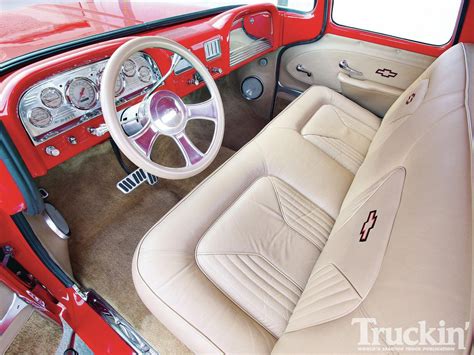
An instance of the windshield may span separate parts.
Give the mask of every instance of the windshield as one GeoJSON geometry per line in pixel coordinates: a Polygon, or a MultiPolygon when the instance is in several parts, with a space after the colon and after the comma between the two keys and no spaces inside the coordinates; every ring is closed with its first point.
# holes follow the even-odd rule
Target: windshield
{"type": "Polygon", "coordinates": [[[271,1],[253,0],[172,0],[88,0],[84,1],[58,0],[0,0],[0,63],[28,53],[82,38],[149,22],[230,5],[254,4],[265,2],[272,2],[280,6],[290,6],[291,1],[311,10],[315,0],[275,0],[271,1]]]}

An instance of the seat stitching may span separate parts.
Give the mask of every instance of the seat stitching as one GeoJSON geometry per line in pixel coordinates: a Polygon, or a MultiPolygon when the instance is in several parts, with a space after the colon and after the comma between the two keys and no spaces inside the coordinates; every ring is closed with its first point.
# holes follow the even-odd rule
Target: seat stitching
{"type": "Polygon", "coordinates": [[[309,242],[309,243],[313,245],[321,252],[322,248],[316,244],[313,240],[307,237],[300,232],[294,229],[289,223],[285,215],[282,210],[282,205],[280,199],[280,197],[276,190],[276,188],[272,179],[269,179],[272,185],[278,204],[281,216],[289,228],[295,232],[298,235],[309,242]]]}
{"type": "MultiPolygon", "coordinates": [[[[246,256],[247,262],[243,257],[245,256],[237,254],[237,257],[245,264],[251,269],[252,269],[252,265],[253,265],[260,270],[269,277],[274,280],[283,287],[289,291],[299,299],[301,295],[297,293],[286,285],[280,280],[271,274],[260,265],[253,260],[252,261],[252,256],[246,256]]],[[[292,300],[289,296],[284,296],[287,298],[292,301],[291,302],[296,304],[296,302],[292,300]]]]}
{"type": "MultiPolygon", "coordinates": [[[[346,166],[339,160],[332,156],[325,150],[314,143],[307,139],[307,141],[324,154],[330,159],[349,172],[353,175],[355,175],[355,171],[354,173],[350,168],[346,166]]],[[[364,159],[365,161],[365,158],[364,159]]]]}
{"type": "MultiPolygon", "coordinates": [[[[359,299],[355,298],[351,298],[353,299],[348,299],[344,301],[340,301],[320,307],[316,308],[310,312],[306,313],[302,315],[297,315],[292,317],[292,322],[300,320],[304,318],[308,318],[311,315],[315,313],[319,312],[324,309],[327,309],[333,307],[355,302],[359,302],[359,299]]],[[[324,323],[331,321],[329,320],[324,323]]],[[[292,313],[295,314],[297,313],[292,313]]]]}
{"type": "MultiPolygon", "coordinates": [[[[335,106],[331,106],[331,108],[343,124],[343,125],[349,129],[354,131],[364,137],[370,141],[373,139],[373,136],[371,137],[366,136],[363,132],[361,132],[354,127],[347,123],[341,116],[337,110],[335,106]]],[[[348,116],[367,127],[368,128],[375,134],[377,130],[372,127],[356,117],[353,116],[343,110],[339,108],[338,109],[340,110],[348,116]]]]}
{"type": "MultiPolygon", "coordinates": [[[[325,219],[325,222],[331,230],[333,226],[328,224],[334,224],[334,218],[325,210],[321,206],[307,198],[297,190],[279,178],[274,176],[269,176],[272,183],[276,181],[281,189],[286,192],[286,196],[288,196],[294,199],[290,192],[293,191],[298,195],[302,196],[306,204],[315,205],[316,209],[310,211],[313,212],[317,212],[322,216],[321,219],[325,219]],[[326,221],[329,219],[330,223],[326,221]]],[[[309,208],[302,204],[302,206],[309,209],[309,208]]],[[[274,186],[277,190],[279,188],[274,185],[274,186]]]]}
{"type": "MultiPolygon", "coordinates": [[[[295,306],[296,302],[291,299],[280,291],[273,285],[269,281],[265,279],[254,270],[242,260],[241,255],[236,254],[231,256],[236,256],[240,263],[233,261],[230,255],[221,255],[228,259],[231,264],[235,266],[242,275],[243,276],[251,282],[249,283],[258,287],[263,293],[267,295],[283,308],[284,310],[288,310],[290,308],[268,291],[252,277],[249,276],[252,275],[263,283],[269,287],[269,289],[280,295],[287,301],[292,305],[295,306]]],[[[248,286],[242,285],[248,289],[248,286]]],[[[260,299],[261,297],[256,296],[260,299]]],[[[285,317],[280,314],[283,318],[285,317]]]]}
{"type": "Polygon", "coordinates": [[[218,252],[200,252],[199,255],[205,255],[203,256],[210,255],[242,255],[253,256],[261,258],[264,260],[289,281],[295,285],[298,289],[303,290],[303,288],[296,283],[291,277],[281,270],[263,255],[257,253],[247,252],[222,251],[218,252]]]}
{"type": "Polygon", "coordinates": [[[313,226],[303,219],[300,221],[307,223],[310,227],[314,229],[318,232],[322,234],[329,234],[331,228],[332,230],[332,225],[327,228],[322,224],[329,224],[324,221],[320,221],[316,219],[318,217],[312,215],[313,210],[306,211],[302,209],[300,205],[297,205],[297,202],[293,201],[289,198],[285,196],[281,196],[283,203],[283,199],[289,206],[287,207],[287,213],[291,214],[292,212],[295,217],[301,218],[306,217],[316,224],[322,229],[322,231],[313,226]],[[292,207],[296,211],[293,211],[288,207],[292,207]],[[300,215],[296,214],[296,212],[302,213],[300,215]]]}
{"type": "MultiPolygon", "coordinates": [[[[298,219],[293,215],[291,215],[292,211],[287,211],[288,217],[291,217],[297,224],[300,228],[311,236],[314,243],[316,243],[316,241],[312,238],[316,238],[316,240],[322,243],[323,248],[326,243],[330,232],[324,233],[326,230],[323,232],[314,227],[308,222],[303,219],[298,219]]],[[[298,227],[293,225],[292,229],[296,229],[298,227]]],[[[297,209],[297,206],[293,208],[297,209]]],[[[297,232],[301,233],[301,230],[297,232]]]]}
{"type": "MultiPolygon", "coordinates": [[[[346,287],[344,288],[339,290],[329,295],[326,295],[322,297],[316,298],[314,298],[308,303],[299,307],[298,308],[298,312],[301,312],[312,306],[316,303],[318,303],[326,299],[330,299],[335,296],[340,295],[341,295],[348,292],[346,291],[351,291],[346,287]]],[[[333,287],[339,284],[344,283],[344,280],[340,280],[334,284],[329,287],[333,287]]],[[[331,305],[324,306],[321,308],[326,308],[331,306],[334,305],[334,304],[329,304],[331,305]]],[[[341,301],[337,301],[335,304],[339,304],[340,302],[341,301]]],[[[296,319],[302,317],[295,317],[296,319]]],[[[314,294],[313,297],[315,296],[314,294]]]]}
{"type": "MultiPolygon", "coordinates": [[[[326,224],[327,228],[326,230],[329,234],[331,230],[334,223],[334,219],[315,203],[305,198],[304,203],[300,203],[300,205],[308,210],[308,212],[313,213],[318,215],[320,219],[319,221],[315,219],[313,220],[317,222],[324,228],[322,224],[326,224]],[[316,209],[312,209],[306,205],[310,205],[310,204],[316,207],[316,209]]],[[[280,183],[278,188],[282,190],[287,195],[285,196],[281,195],[287,199],[291,199],[297,203],[298,203],[295,197],[291,195],[291,191],[289,187],[284,183],[280,183]]],[[[309,216],[306,211],[304,216],[309,216]]],[[[278,177],[273,179],[278,180],[278,177]]],[[[287,201],[290,203],[292,201],[287,201]]],[[[313,217],[316,218],[316,216],[313,217]]]]}
{"type": "MultiPolygon", "coordinates": [[[[364,160],[364,155],[353,148],[348,144],[341,139],[318,134],[307,134],[303,135],[304,138],[309,137],[315,137],[322,138],[322,141],[332,146],[341,153],[349,158],[359,165],[362,163],[360,162],[364,160]],[[335,144],[334,141],[340,142],[340,145],[335,144]]],[[[321,148],[319,147],[324,153],[329,154],[321,148]]],[[[331,158],[335,160],[332,156],[331,158]]]]}
{"type": "MultiPolygon", "coordinates": [[[[299,286],[296,281],[293,280],[288,277],[279,270],[275,268],[273,264],[269,262],[264,258],[260,255],[256,254],[258,255],[248,255],[250,261],[251,261],[257,266],[267,273],[272,277],[274,278],[276,277],[272,275],[261,266],[254,258],[258,259],[256,260],[261,260],[266,263],[281,276],[286,280],[291,283],[291,285],[295,287],[301,292],[303,291],[303,287],[299,286]]],[[[290,287],[285,285],[289,290],[296,294],[298,294],[290,288],[290,287]]],[[[283,281],[277,280],[283,284],[284,285],[285,284],[281,282],[283,281]]],[[[300,297],[301,295],[297,296],[300,297]]]]}
{"type": "Polygon", "coordinates": [[[246,276],[250,281],[256,285],[266,294],[267,294],[285,309],[289,309],[284,303],[269,292],[272,291],[276,293],[281,295],[285,300],[294,305],[297,303],[280,291],[276,286],[271,284],[269,280],[266,279],[259,274],[246,263],[243,260],[242,255],[237,254],[233,255],[222,255],[231,261],[233,256],[237,258],[241,263],[232,262],[240,272],[246,276]],[[265,290],[262,284],[268,286],[269,291],[265,290]],[[260,280],[261,284],[256,281],[260,280]],[[249,276],[253,275],[253,277],[249,276]]]}
{"type": "MultiPolygon", "coordinates": [[[[313,284],[310,286],[310,290],[305,292],[305,298],[311,297],[311,298],[316,296],[322,292],[326,291],[326,290],[339,284],[344,283],[344,280],[339,279],[338,281],[337,279],[331,283],[324,285],[324,287],[320,288],[313,284]]],[[[305,307],[307,307],[302,303],[304,302],[300,302],[300,306],[305,307]]],[[[313,303],[314,299],[312,299],[307,305],[313,303]]],[[[327,279],[325,280],[330,280],[331,278],[327,279]]]]}
{"type": "Polygon", "coordinates": [[[319,136],[320,137],[333,147],[338,150],[349,158],[353,159],[352,160],[360,165],[364,158],[363,154],[362,154],[355,149],[349,144],[342,140],[338,138],[325,137],[319,136]]]}
{"type": "MultiPolygon", "coordinates": [[[[247,310],[240,304],[227,292],[221,288],[219,284],[218,284],[208,277],[212,283],[232,301],[236,305],[243,310],[253,319],[275,336],[277,335],[268,329],[262,322],[254,317],[251,312],[247,310]]],[[[232,272],[227,266],[221,263],[221,265],[234,280],[238,283],[251,294],[256,298],[260,300],[260,296],[255,294],[252,290],[244,285],[241,280],[235,277],[232,272]]],[[[274,311],[278,315],[282,318],[285,319],[283,315],[271,305],[267,303],[265,303],[266,306],[274,311]]],[[[284,308],[284,306],[270,296],[270,298],[274,300],[278,304],[284,308]]],[[[249,278],[244,274],[243,274],[248,280],[253,281],[249,278]]],[[[259,288],[258,284],[255,283],[253,284],[259,288]]]]}

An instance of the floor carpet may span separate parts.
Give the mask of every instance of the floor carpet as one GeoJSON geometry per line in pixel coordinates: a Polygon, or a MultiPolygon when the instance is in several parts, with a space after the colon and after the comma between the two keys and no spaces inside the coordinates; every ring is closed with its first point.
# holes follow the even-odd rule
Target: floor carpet
{"type": "Polygon", "coordinates": [[[14,340],[7,351],[5,355],[40,355],[53,354],[59,345],[62,334],[62,328],[54,322],[42,316],[34,311],[32,315],[26,323],[24,327],[14,340]]]}

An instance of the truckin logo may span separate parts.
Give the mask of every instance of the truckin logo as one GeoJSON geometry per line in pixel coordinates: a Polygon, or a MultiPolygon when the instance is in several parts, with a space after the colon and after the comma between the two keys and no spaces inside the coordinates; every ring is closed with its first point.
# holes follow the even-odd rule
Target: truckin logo
{"type": "Polygon", "coordinates": [[[438,353],[442,352],[453,353],[466,349],[465,344],[466,336],[469,336],[469,322],[465,322],[464,326],[456,327],[449,327],[446,321],[440,320],[434,327],[430,326],[427,321],[423,320],[416,323],[409,327],[404,328],[400,327],[378,327],[376,318],[352,318],[352,325],[359,324],[359,335],[358,350],[365,352],[373,351],[378,353],[397,352],[438,353]]]}
{"type": "Polygon", "coordinates": [[[376,210],[372,210],[369,214],[367,220],[362,226],[360,233],[360,242],[365,242],[367,239],[371,230],[374,228],[377,218],[377,212],[376,210]]]}

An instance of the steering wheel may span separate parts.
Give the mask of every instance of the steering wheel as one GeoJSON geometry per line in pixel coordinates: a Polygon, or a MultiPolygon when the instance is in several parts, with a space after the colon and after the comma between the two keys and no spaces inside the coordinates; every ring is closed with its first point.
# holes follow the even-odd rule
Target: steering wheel
{"type": "Polygon", "coordinates": [[[116,50],[106,64],[101,81],[100,91],[101,103],[104,120],[112,138],[123,153],[136,165],[146,171],[161,178],[172,179],[183,179],[196,175],[209,166],[216,156],[221,146],[224,133],[225,120],[222,100],[217,87],[210,73],[200,60],[183,46],[172,40],[156,36],[148,36],[130,40],[116,50]],[[124,62],[134,53],[149,48],[158,48],[167,50],[173,53],[169,71],[159,79],[147,93],[138,108],[138,121],[143,128],[129,137],[124,130],[120,121],[117,116],[114,85],[124,62]],[[185,104],[177,94],[168,90],[157,90],[162,83],[173,73],[176,66],[181,59],[188,61],[196,70],[207,86],[211,96],[209,100],[196,104],[185,104]],[[156,139],[161,135],[168,136],[176,143],[184,157],[186,163],[184,167],[173,168],[158,164],[151,159],[151,152],[156,139]],[[214,122],[214,130],[211,144],[206,152],[201,152],[192,142],[185,131],[188,121],[196,119],[208,120],[214,122]]]}

